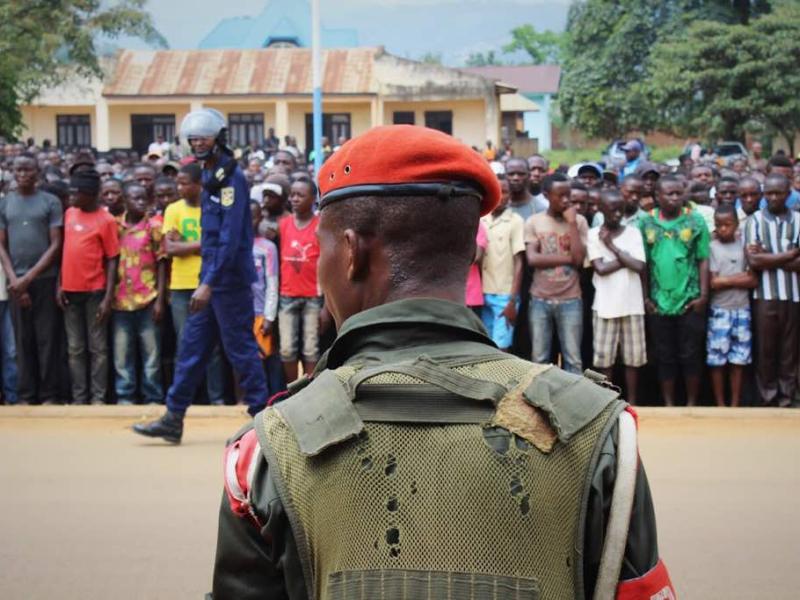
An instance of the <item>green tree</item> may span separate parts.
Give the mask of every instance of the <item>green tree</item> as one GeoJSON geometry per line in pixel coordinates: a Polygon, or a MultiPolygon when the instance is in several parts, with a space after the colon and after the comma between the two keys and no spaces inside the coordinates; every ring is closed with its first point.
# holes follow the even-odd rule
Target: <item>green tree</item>
{"type": "Polygon", "coordinates": [[[3,91],[0,95],[0,134],[11,136],[18,132],[21,125],[21,116],[17,105],[31,101],[43,88],[59,84],[69,75],[90,76],[102,76],[97,43],[103,39],[114,39],[124,35],[138,37],[155,46],[166,47],[166,42],[154,27],[150,15],[143,9],[147,0],[115,0],[109,3],[98,0],[0,0],[0,75],[3,91]],[[8,92],[15,98],[15,106],[12,110],[6,101],[8,92]]]}
{"type": "Polygon", "coordinates": [[[656,108],[648,91],[648,75],[651,49],[659,43],[683,32],[694,22],[700,19],[712,20],[722,24],[739,24],[770,10],[770,3],[765,0],[622,0],[615,2],[604,0],[581,0],[570,6],[567,27],[568,34],[559,99],[560,108],[567,123],[591,136],[611,138],[620,136],[633,129],[650,130],[656,125],[656,108]]]}
{"type": "Polygon", "coordinates": [[[719,138],[743,140],[746,130],[773,131],[784,137],[794,156],[794,139],[800,129],[800,74],[795,66],[800,62],[800,6],[787,4],[779,7],[771,14],[748,21],[749,25],[701,21],[695,23],[683,32],[659,43],[653,50],[649,68],[651,75],[641,86],[646,86],[660,126],[687,134],[700,134],[711,140],[719,138]]]}
{"type": "Polygon", "coordinates": [[[566,34],[549,31],[538,31],[530,24],[524,24],[511,30],[512,41],[503,46],[503,53],[513,53],[519,51],[525,51],[529,56],[532,64],[560,64],[566,42],[566,34]]]}
{"type": "Polygon", "coordinates": [[[494,50],[490,50],[485,53],[481,52],[471,52],[465,62],[465,66],[472,67],[495,66],[504,64],[496,54],[494,50]]]}
{"type": "Polygon", "coordinates": [[[442,65],[443,61],[442,54],[437,52],[429,52],[431,51],[425,53],[416,60],[426,64],[438,65],[442,65]]]}

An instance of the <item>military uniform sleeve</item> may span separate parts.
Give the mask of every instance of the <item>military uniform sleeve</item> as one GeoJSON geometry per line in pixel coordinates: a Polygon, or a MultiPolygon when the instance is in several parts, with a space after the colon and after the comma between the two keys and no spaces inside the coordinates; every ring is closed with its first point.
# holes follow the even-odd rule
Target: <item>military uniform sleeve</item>
{"type": "MultiPolygon", "coordinates": [[[[637,472],[634,498],[626,547],[621,568],[617,598],[621,600],[649,600],[652,596],[660,598],[674,598],[674,591],[665,567],[659,557],[655,516],[652,498],[643,464],[639,461],[637,472]],[[668,588],[671,595],[663,595],[664,588],[668,588]]],[[[593,597],[603,548],[616,475],[616,451],[619,427],[615,425],[603,444],[599,460],[592,478],[587,510],[584,546],[584,591],[587,598],[593,597]]]]}
{"type": "Polygon", "coordinates": [[[306,598],[304,579],[293,536],[275,484],[269,473],[268,465],[261,452],[255,432],[251,425],[226,448],[224,465],[225,471],[225,487],[220,508],[217,545],[213,579],[213,600],[251,600],[267,598],[278,600],[298,600],[306,598]]]}

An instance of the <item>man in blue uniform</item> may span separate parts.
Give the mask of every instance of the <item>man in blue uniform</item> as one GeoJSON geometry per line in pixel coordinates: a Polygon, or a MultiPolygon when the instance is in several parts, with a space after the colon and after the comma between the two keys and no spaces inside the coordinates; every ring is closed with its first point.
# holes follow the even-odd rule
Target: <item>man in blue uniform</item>
{"type": "Polygon", "coordinates": [[[265,406],[267,392],[265,379],[252,330],[254,317],[251,285],[256,278],[252,257],[253,233],[250,217],[249,194],[246,180],[225,142],[226,125],[223,116],[212,108],[189,112],[182,122],[180,133],[186,137],[195,157],[203,162],[202,227],[201,248],[202,264],[199,284],[190,301],[190,315],[184,328],[173,384],[166,397],[167,413],[158,420],[132,426],[135,432],[148,437],[160,437],[172,443],[179,443],[182,436],[184,415],[192,401],[213,349],[219,340],[238,375],[251,414],[255,414],[265,406]]]}

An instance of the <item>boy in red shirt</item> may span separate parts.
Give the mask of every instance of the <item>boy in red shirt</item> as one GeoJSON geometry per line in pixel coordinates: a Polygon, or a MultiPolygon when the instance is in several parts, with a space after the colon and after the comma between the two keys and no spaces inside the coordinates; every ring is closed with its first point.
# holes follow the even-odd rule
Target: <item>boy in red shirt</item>
{"type": "Polygon", "coordinates": [[[317,282],[317,262],[320,250],[316,234],[319,219],[312,209],[317,193],[315,184],[309,180],[298,180],[292,184],[290,189],[291,217],[282,220],[279,227],[280,251],[280,289],[279,310],[280,352],[287,384],[298,378],[298,357],[301,339],[301,321],[302,325],[302,359],[305,373],[312,373],[319,357],[319,319],[322,308],[322,301],[317,282]]]}
{"type": "Polygon", "coordinates": [[[62,263],[57,299],[59,306],[64,310],[73,400],[74,404],[85,404],[91,399],[92,404],[104,404],[108,382],[108,345],[107,322],[111,313],[119,250],[116,219],[107,211],[99,208],[100,176],[93,169],[74,173],[70,180],[70,207],[65,214],[64,241],[62,263]],[[87,348],[91,358],[91,395],[87,379],[87,348]]]}

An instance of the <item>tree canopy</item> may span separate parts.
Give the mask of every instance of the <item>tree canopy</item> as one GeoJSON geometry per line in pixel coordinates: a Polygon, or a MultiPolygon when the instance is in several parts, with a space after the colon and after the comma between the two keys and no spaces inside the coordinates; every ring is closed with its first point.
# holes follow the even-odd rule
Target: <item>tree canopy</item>
{"type": "Polygon", "coordinates": [[[531,24],[524,24],[511,30],[512,41],[503,47],[503,53],[510,53],[524,51],[529,55],[531,64],[560,64],[566,42],[566,36],[562,33],[558,33],[551,31],[537,31],[531,24]]]}
{"type": "Polygon", "coordinates": [[[21,116],[17,105],[31,100],[45,87],[56,85],[70,74],[101,76],[98,44],[104,39],[114,39],[124,35],[138,37],[155,46],[166,47],[166,42],[154,27],[150,16],[144,9],[147,0],[116,0],[109,2],[93,0],[0,0],[0,79],[3,91],[0,95],[0,135],[15,135],[21,124],[21,116]],[[13,109],[7,101],[9,95],[14,98],[13,109]]]}
{"type": "MultiPolygon", "coordinates": [[[[723,28],[738,27],[746,28],[760,16],[771,11],[771,3],[766,0],[623,0],[616,2],[601,0],[582,0],[573,4],[569,11],[567,29],[568,34],[559,99],[559,106],[566,121],[588,135],[609,138],[618,137],[633,129],[647,130],[671,124],[667,112],[658,110],[652,91],[655,69],[668,66],[660,61],[655,68],[650,57],[654,48],[680,38],[697,21],[712,22],[723,28]]],[[[671,65],[672,71],[680,67],[671,65]]]]}
{"type": "Polygon", "coordinates": [[[777,133],[783,136],[794,153],[794,137],[800,129],[800,74],[796,68],[800,61],[800,7],[793,5],[777,7],[773,13],[742,24],[731,25],[712,21],[698,21],[684,31],[660,43],[653,49],[647,83],[658,124],[688,134],[700,132],[709,138],[742,139],[747,129],[777,133]]]}

